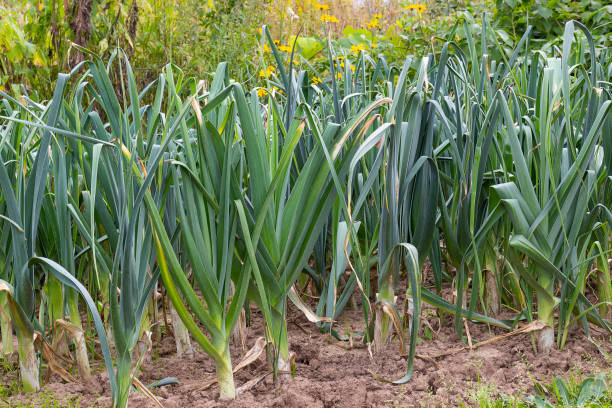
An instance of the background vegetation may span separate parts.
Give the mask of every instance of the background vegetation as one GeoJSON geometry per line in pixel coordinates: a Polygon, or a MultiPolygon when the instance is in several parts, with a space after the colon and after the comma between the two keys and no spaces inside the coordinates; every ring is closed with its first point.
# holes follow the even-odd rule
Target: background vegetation
{"type": "Polygon", "coordinates": [[[0,7],[0,89],[12,89],[21,85],[49,97],[58,73],[66,71],[82,59],[82,54],[69,45],[74,42],[95,52],[105,60],[117,46],[123,48],[132,59],[138,84],[148,83],[168,63],[176,64],[188,74],[208,80],[219,63],[227,61],[232,79],[254,85],[260,80],[259,29],[265,21],[279,45],[289,52],[296,34],[300,34],[297,52],[310,63],[325,59],[324,45],[328,32],[332,39],[352,53],[363,47],[386,55],[390,63],[401,63],[407,54],[438,53],[446,39],[461,42],[467,39],[462,25],[453,30],[454,24],[464,19],[468,20],[475,36],[479,36],[481,12],[489,12],[489,20],[507,48],[519,40],[528,25],[534,26],[533,41],[542,43],[543,47],[557,45],[567,19],[577,19],[587,25],[595,36],[597,47],[610,47],[612,43],[609,33],[611,29],[612,5],[602,0],[565,0],[553,1],[531,0],[476,0],[454,1],[367,0],[356,2],[349,0],[283,0],[279,1],[237,0],[5,0],[0,7]]]}

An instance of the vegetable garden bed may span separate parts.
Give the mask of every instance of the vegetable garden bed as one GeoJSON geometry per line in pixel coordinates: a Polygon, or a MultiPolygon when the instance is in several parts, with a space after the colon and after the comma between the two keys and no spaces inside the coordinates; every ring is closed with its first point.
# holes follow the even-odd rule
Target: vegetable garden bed
{"type": "MultiPolygon", "coordinates": [[[[65,398],[61,404],[112,406],[195,406],[315,406],[480,404],[479,397],[546,391],[539,381],[553,381],[548,388],[565,405],[605,399],[610,348],[612,297],[610,262],[612,239],[612,62],[609,49],[598,49],[588,29],[580,21],[567,21],[560,48],[532,50],[530,27],[509,53],[483,17],[483,35],[475,39],[465,21],[466,50],[449,40],[437,55],[409,56],[397,67],[358,48],[352,56],[327,44],[328,65],[315,67],[278,48],[265,25],[260,40],[277,63],[260,71],[266,86],[248,89],[230,77],[227,63],[220,64],[209,82],[196,80],[169,63],[156,80],[139,90],[127,54],[118,48],[107,63],[82,46],[72,45],[89,59],[59,76],[50,102],[0,92],[0,327],[7,403],[49,404],[40,398],[65,398]],[[568,383],[555,376],[578,370],[568,383]],[[147,382],[163,381],[149,391],[147,382]]],[[[548,407],[540,396],[527,403],[548,407]]]]}

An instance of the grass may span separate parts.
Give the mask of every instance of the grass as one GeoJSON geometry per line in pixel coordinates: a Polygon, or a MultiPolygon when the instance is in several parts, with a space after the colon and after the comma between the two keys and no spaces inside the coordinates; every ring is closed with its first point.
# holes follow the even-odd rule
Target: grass
{"type": "Polygon", "coordinates": [[[576,408],[580,407],[599,408],[612,408],[612,391],[607,385],[611,379],[609,374],[602,373],[583,377],[579,372],[571,374],[567,381],[555,376],[550,383],[542,385],[536,382],[534,386],[535,394],[523,398],[499,394],[493,385],[479,381],[475,389],[467,394],[467,401],[460,401],[462,407],[495,408],[576,408]]]}
{"type": "Polygon", "coordinates": [[[19,375],[18,368],[14,362],[5,357],[0,357],[0,372],[2,380],[0,383],[0,402],[3,402],[5,399],[23,392],[23,388],[19,379],[19,375]]]}
{"type": "Polygon", "coordinates": [[[463,402],[461,402],[462,407],[495,408],[528,408],[529,406],[526,402],[517,397],[502,395],[496,395],[494,386],[484,383],[479,383],[477,388],[468,395],[469,400],[473,401],[469,405],[463,402]]]}
{"type": "Polygon", "coordinates": [[[31,396],[25,401],[15,401],[7,402],[0,400],[0,408],[77,408],[81,407],[80,402],[81,397],[73,398],[58,398],[53,391],[43,391],[35,395],[31,396]]]}
{"type": "Polygon", "coordinates": [[[0,357],[0,374],[2,381],[0,384],[0,408],[76,408],[80,407],[81,396],[73,398],[71,397],[59,397],[52,391],[42,391],[38,393],[28,395],[25,401],[14,399],[18,396],[23,396],[24,389],[19,379],[18,365],[6,358],[0,357]]]}

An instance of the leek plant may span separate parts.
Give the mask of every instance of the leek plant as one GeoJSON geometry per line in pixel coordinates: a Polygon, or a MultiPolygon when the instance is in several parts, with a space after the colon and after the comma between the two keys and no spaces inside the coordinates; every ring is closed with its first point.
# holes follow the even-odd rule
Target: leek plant
{"type": "MultiPolygon", "coordinates": [[[[3,291],[9,294],[9,306],[21,346],[22,376],[26,390],[38,389],[38,362],[28,356],[35,356],[33,347],[34,329],[43,334],[42,320],[31,317],[34,311],[33,298],[35,293],[33,265],[38,264],[51,273],[66,287],[66,291],[77,290],[85,299],[99,335],[111,385],[113,406],[126,407],[133,379],[144,354],[132,365],[133,351],[138,341],[150,296],[159,274],[155,267],[151,225],[142,201],[144,188],[153,190],[157,201],[162,199],[163,190],[156,184],[139,189],[132,171],[135,162],[124,159],[123,148],[141,151],[143,156],[156,152],[154,141],[162,135],[171,136],[177,127],[171,117],[164,123],[158,120],[164,88],[164,79],[158,82],[157,94],[159,103],[141,109],[140,102],[150,87],[138,95],[130,65],[122,52],[117,50],[107,68],[97,56],[87,63],[88,70],[80,78],[67,103],[62,93],[69,76],[60,76],[54,98],[46,109],[47,124],[21,120],[17,122],[35,130],[42,128],[44,132],[27,180],[21,180],[22,171],[17,171],[17,198],[13,192],[4,160],[0,170],[0,180],[9,211],[11,225],[15,289],[3,282],[3,291]],[[61,248],[57,256],[64,265],[36,255],[26,244],[37,239],[25,239],[22,224],[36,233],[40,204],[50,170],[55,182],[48,187],[53,189],[56,209],[53,226],[69,240],[77,230],[84,248],[72,248],[68,245],[61,248]],[[89,292],[74,278],[74,258],[91,254],[93,270],[89,280],[90,290],[97,288],[109,301],[109,319],[117,362],[115,371],[104,327],[89,292]],[[126,68],[125,75],[119,68],[120,83],[127,83],[129,99],[120,103],[113,89],[110,76],[113,61],[126,68]],[[67,182],[67,157],[77,154],[72,170],[84,184],[84,189],[71,189],[67,182]],[[92,109],[96,103],[110,123],[103,123],[99,112],[92,109]],[[21,221],[18,199],[22,200],[26,221],[21,221]],[[143,112],[153,119],[146,129],[142,118],[143,112]],[[68,136],[53,138],[57,150],[50,149],[51,135],[68,136]],[[48,151],[55,152],[53,166],[49,164],[48,151]],[[148,131],[149,137],[145,146],[143,133],[148,131]],[[15,269],[23,259],[26,265],[15,269]]],[[[47,289],[61,295],[61,286],[47,289]]],[[[61,309],[64,303],[61,299],[52,307],[61,309]]],[[[22,159],[18,168],[29,168],[22,159]]],[[[47,252],[52,252],[52,246],[48,245],[47,252]]]]}
{"type": "MultiPolygon", "coordinates": [[[[0,292],[3,298],[3,313],[9,312],[17,334],[20,370],[24,391],[35,391],[40,389],[40,379],[39,370],[41,363],[35,350],[41,348],[45,356],[45,347],[40,347],[40,342],[47,342],[44,327],[44,308],[39,307],[40,315],[36,316],[37,283],[36,272],[41,270],[49,272],[69,289],[82,293],[97,329],[102,329],[102,323],[91,297],[83,285],[67,270],[52,260],[37,255],[38,234],[42,223],[50,222],[48,218],[41,218],[45,195],[52,186],[49,181],[55,169],[50,162],[51,143],[58,143],[59,138],[55,137],[56,125],[60,123],[63,112],[64,93],[69,79],[76,73],[78,67],[69,74],[59,76],[52,101],[46,105],[32,102],[24,106],[5,94],[4,98],[14,103],[15,109],[7,109],[8,116],[4,116],[3,137],[4,145],[0,155],[0,186],[7,213],[2,219],[10,229],[10,241],[9,262],[4,266],[12,269],[11,283],[0,279],[0,292]]],[[[71,132],[59,132],[90,144],[94,139],[71,132]]],[[[63,297],[61,293],[56,293],[60,298],[56,304],[63,307],[63,297]]],[[[110,363],[110,353],[103,352],[106,363],[110,363]]],[[[100,342],[106,346],[106,339],[102,332],[100,342]]],[[[68,223],[64,218],[60,227],[67,228],[68,223]]],[[[62,178],[66,175],[58,172],[56,181],[62,178]]]]}
{"type": "MultiPolygon", "coordinates": [[[[240,144],[235,144],[236,121],[235,106],[229,95],[235,86],[230,85],[226,63],[218,67],[209,92],[196,99],[191,97],[185,104],[194,111],[189,117],[180,119],[178,129],[180,137],[170,147],[172,152],[168,172],[168,182],[173,183],[179,224],[177,231],[181,236],[181,246],[189,260],[190,270],[183,268],[171,240],[162,220],[160,209],[149,192],[145,192],[145,203],[155,232],[154,237],[161,277],[173,306],[195,340],[215,362],[221,398],[234,398],[236,394],[229,345],[231,333],[240,315],[250,281],[251,265],[243,256],[244,250],[236,241],[239,204],[242,198],[242,152],[240,144]],[[210,338],[196,325],[190,310],[204,327],[210,338]],[[233,278],[235,286],[233,297],[229,290],[233,278]],[[195,133],[189,132],[187,124],[195,128],[195,133]],[[190,273],[194,280],[194,288],[189,281],[190,273]],[[199,101],[208,98],[202,108],[199,101]],[[202,295],[195,292],[196,287],[202,295]]],[[[144,181],[145,177],[135,168],[136,173],[144,181]]],[[[149,164],[149,169],[157,166],[154,161],[149,164]]],[[[171,145],[167,139],[162,146],[171,145]]],[[[126,156],[132,154],[125,149],[126,156]]],[[[178,100],[177,109],[182,106],[178,100]]]]}
{"type": "MultiPolygon", "coordinates": [[[[313,252],[316,273],[311,275],[318,284],[320,297],[317,307],[317,315],[336,321],[358,287],[365,322],[370,322],[372,313],[370,302],[370,270],[376,263],[378,258],[376,253],[380,226],[380,214],[382,207],[382,173],[390,124],[384,122],[382,116],[388,107],[382,106],[368,119],[369,127],[363,133],[363,141],[351,161],[345,201],[340,200],[344,193],[339,195],[326,226],[330,233],[324,232],[313,252]],[[328,238],[332,259],[331,270],[327,273],[325,248],[328,238]],[[348,278],[343,274],[348,267],[352,270],[348,278]]],[[[344,81],[333,81],[331,89],[323,83],[314,85],[309,88],[317,95],[308,101],[310,105],[320,104],[321,117],[326,111],[333,112],[336,105],[345,116],[351,116],[381,96],[392,86],[391,72],[381,57],[375,61],[362,51],[354,61],[350,56],[335,55],[330,48],[330,65],[343,74],[344,81]],[[342,103],[335,103],[337,94],[342,97],[342,103]]],[[[333,327],[333,322],[322,321],[317,323],[322,330],[328,331],[339,340],[348,340],[348,337],[340,335],[333,327]]],[[[370,343],[373,333],[366,329],[364,340],[370,343]]]]}
{"type": "MultiPolygon", "coordinates": [[[[515,267],[520,270],[537,296],[537,318],[547,325],[538,335],[538,350],[547,353],[554,345],[554,310],[559,306],[559,326],[562,332],[574,312],[579,315],[588,336],[587,318],[610,330],[610,323],[602,319],[584,293],[585,266],[579,262],[591,249],[592,231],[598,228],[599,218],[593,198],[605,170],[598,162],[598,147],[602,138],[610,137],[602,132],[605,120],[610,111],[611,101],[602,101],[596,89],[598,68],[593,41],[585,27],[576,21],[566,23],[562,58],[548,58],[541,62],[536,56],[531,61],[533,70],[537,69],[536,84],[529,84],[538,91],[534,109],[527,109],[529,103],[511,93],[510,106],[504,98],[500,98],[504,124],[501,130],[511,154],[513,179],[493,187],[512,221],[513,235],[510,240],[509,256],[515,267]],[[575,28],[583,30],[589,47],[578,47],[578,53],[571,53],[575,28]],[[525,254],[529,260],[528,270],[524,270],[519,254],[525,254]],[[560,299],[555,296],[558,283],[562,287],[560,299]],[[591,59],[583,58],[588,50],[591,59]]],[[[563,336],[557,339],[557,345],[562,346],[563,336]]]]}
{"type": "MultiPolygon", "coordinates": [[[[12,286],[6,281],[2,282],[2,290],[5,304],[10,312],[17,336],[21,377],[25,391],[35,391],[40,389],[39,367],[40,363],[35,351],[35,326],[41,327],[36,315],[36,285],[34,268],[29,262],[35,255],[41,211],[49,174],[49,149],[52,137],[51,132],[46,128],[38,141],[38,128],[25,125],[15,121],[27,119],[31,111],[17,107],[9,113],[10,117],[3,128],[3,140],[6,141],[0,154],[0,186],[6,207],[6,215],[1,220],[10,226],[11,239],[9,260],[12,270],[12,286]]],[[[40,112],[32,114],[39,120],[44,117],[46,125],[53,127],[58,120],[63,100],[63,94],[70,75],[60,75],[55,89],[53,101],[40,112]]]]}
{"type": "MultiPolygon", "coordinates": [[[[66,135],[56,134],[51,150],[51,170],[53,184],[49,186],[50,194],[45,195],[41,211],[40,246],[41,255],[50,259],[55,259],[72,275],[76,277],[78,257],[75,248],[75,241],[78,236],[74,225],[70,221],[69,200],[75,197],[79,199],[82,186],[79,182],[79,147],[83,143],[66,135]],[[57,237],[66,237],[58,241],[57,237]]],[[[56,345],[58,352],[63,354],[67,352],[67,342],[71,337],[74,341],[76,358],[81,376],[86,379],[90,374],[89,360],[84,341],[80,341],[83,335],[83,329],[80,314],[77,293],[73,288],[62,285],[61,281],[51,275],[47,277],[46,290],[49,321],[53,326],[54,343],[58,338],[60,342],[56,345]],[[56,329],[65,331],[68,336],[62,336],[56,329]],[[63,323],[67,315],[71,323],[63,323]],[[66,331],[67,326],[72,329],[66,331]]],[[[61,121],[73,118],[71,108],[74,109],[74,103],[70,108],[65,106],[61,121]]]]}
{"type": "MultiPolygon", "coordinates": [[[[126,408],[133,381],[147,351],[142,349],[134,364],[133,357],[142,333],[141,326],[146,319],[147,307],[160,272],[155,263],[153,231],[143,200],[145,191],[158,202],[162,202],[164,193],[163,178],[151,179],[142,186],[132,168],[149,156],[161,157],[162,153],[156,142],[170,138],[179,126],[182,115],[168,116],[165,121],[160,120],[160,110],[166,82],[163,74],[156,82],[157,88],[153,105],[141,106],[141,101],[153,84],[138,94],[132,69],[124,53],[117,49],[107,67],[97,56],[91,54],[92,60],[87,63],[88,71],[85,76],[94,82],[87,85],[89,92],[86,100],[77,101],[76,106],[97,102],[101,111],[94,111],[89,108],[75,113],[82,123],[82,130],[90,131],[98,143],[91,146],[81,146],[83,173],[87,188],[83,195],[83,213],[74,201],[69,207],[80,233],[89,247],[94,268],[94,276],[105,276],[107,280],[107,297],[109,301],[109,317],[116,358],[116,367],[112,375],[117,386],[113,389],[113,406],[126,408]],[[120,102],[113,89],[111,79],[113,62],[117,64],[118,77],[123,89],[124,100],[120,102]],[[102,226],[108,240],[108,245],[100,245],[98,224],[102,226]],[[102,112],[109,123],[102,123],[102,112]],[[109,143],[113,148],[102,147],[109,143]],[[125,151],[130,153],[126,159],[125,151]]],[[[151,168],[151,174],[156,173],[156,168],[151,168]]]]}
{"type": "MultiPolygon", "coordinates": [[[[411,344],[415,342],[420,312],[420,271],[429,252],[435,235],[437,208],[432,204],[438,201],[438,179],[436,166],[432,159],[433,155],[433,122],[430,118],[434,112],[427,100],[425,85],[429,58],[425,57],[420,62],[414,84],[409,83],[408,74],[412,60],[407,58],[393,93],[393,103],[386,115],[386,121],[390,123],[395,122],[390,132],[386,155],[386,167],[384,171],[384,187],[378,244],[378,286],[377,303],[381,305],[377,310],[374,338],[376,349],[381,349],[389,334],[389,315],[399,322],[399,316],[395,308],[394,292],[399,273],[401,253],[407,250],[406,258],[411,261],[405,263],[409,274],[409,296],[413,305],[413,332],[411,344]],[[401,243],[410,243],[408,247],[401,243]]],[[[436,98],[440,88],[436,85],[432,97],[436,98]]]]}
{"type": "MultiPolygon", "coordinates": [[[[350,300],[356,287],[361,287],[360,292],[366,313],[369,294],[369,270],[376,260],[375,251],[380,206],[379,199],[380,184],[377,173],[382,162],[382,154],[375,154],[366,149],[363,156],[354,170],[348,172],[357,172],[354,183],[355,194],[362,197],[359,207],[355,212],[365,212],[353,218],[360,219],[351,226],[347,221],[349,217],[344,208],[350,209],[336,200],[329,218],[323,227],[321,235],[313,249],[314,269],[306,264],[305,268],[320,294],[316,312],[323,319],[316,324],[324,331],[328,331],[337,338],[346,340],[346,336],[341,336],[326,319],[336,320],[350,300]],[[352,227],[359,236],[358,246],[354,240],[346,241],[352,227]],[[352,256],[352,268],[356,271],[347,277],[344,273],[352,256]],[[329,272],[326,263],[329,256],[332,262],[329,272]],[[362,206],[367,196],[371,205],[362,206]]],[[[350,117],[371,103],[377,94],[377,82],[390,73],[383,59],[373,60],[362,51],[354,61],[349,55],[338,55],[330,48],[330,66],[334,66],[334,71],[341,73],[346,80],[332,82],[331,88],[324,82],[302,87],[303,101],[315,109],[320,120],[335,121],[335,115],[331,116],[337,107],[344,117],[350,117]],[[370,72],[380,72],[378,76],[370,72]]],[[[301,139],[296,149],[296,159],[299,168],[306,160],[307,156],[317,144],[316,139],[307,136],[301,139]]],[[[371,125],[364,134],[364,138],[381,125],[380,115],[372,115],[368,121],[371,125]]],[[[325,76],[310,66],[313,77],[325,76]]],[[[303,84],[308,79],[302,70],[303,84]]]]}
{"type": "Polygon", "coordinates": [[[276,58],[282,82],[283,103],[279,105],[273,97],[268,98],[268,108],[266,117],[261,113],[257,91],[246,92],[240,87],[235,88],[234,96],[245,158],[245,172],[250,176],[245,205],[239,204],[240,225],[239,234],[245,243],[246,251],[255,279],[248,293],[250,298],[255,301],[263,312],[268,336],[274,347],[275,355],[274,367],[284,371],[290,371],[290,355],[285,317],[287,297],[307,261],[328,217],[333,197],[327,200],[324,191],[332,191],[333,187],[325,181],[328,170],[323,152],[311,153],[296,162],[298,167],[292,170],[292,160],[301,158],[293,154],[308,122],[311,130],[317,133],[317,143],[324,140],[328,143],[338,133],[339,125],[332,125],[322,130],[311,112],[306,112],[300,102],[297,77],[304,78],[303,72],[296,76],[290,63],[288,74],[267,28],[263,27],[262,34],[266,35],[276,58]],[[296,115],[305,117],[309,113],[310,117],[296,119],[296,115]]]}
{"type": "MultiPolygon", "coordinates": [[[[278,97],[285,103],[280,105],[270,96],[267,121],[265,126],[255,91],[251,92],[249,100],[242,92],[236,93],[237,110],[245,147],[246,166],[251,180],[247,194],[253,210],[246,212],[241,224],[242,237],[246,241],[249,258],[262,277],[262,282],[256,281],[257,291],[249,291],[250,296],[263,310],[270,337],[278,357],[278,368],[282,371],[290,371],[290,354],[285,317],[287,296],[296,297],[291,291],[312,253],[315,244],[328,220],[335,202],[340,197],[344,200],[341,180],[346,180],[351,159],[359,147],[361,135],[370,127],[370,120],[381,107],[392,102],[388,97],[373,101],[347,117],[341,112],[335,85],[333,120],[328,120],[322,111],[314,110],[303,98],[298,86],[305,76],[304,72],[294,73],[291,63],[287,74],[281,60],[277,58],[281,80],[278,84],[285,94],[278,97]],[[304,140],[312,146],[305,161],[297,163],[292,171],[291,159],[302,132],[304,140]]],[[[268,40],[275,55],[277,51],[268,33],[268,40]]],[[[302,309],[299,301],[293,300],[302,309]]]]}
{"type": "MultiPolygon", "coordinates": [[[[494,91],[505,77],[501,75],[488,76],[489,64],[501,73],[505,66],[513,67],[514,61],[526,37],[519,44],[507,64],[489,61],[486,53],[487,45],[486,19],[483,19],[484,33],[481,38],[483,53],[478,56],[467,22],[465,27],[469,46],[469,58],[472,64],[470,69],[467,56],[455,45],[449,42],[443,49],[435,85],[441,89],[441,95],[454,94],[454,99],[444,96],[433,102],[440,124],[440,134],[436,149],[436,155],[441,173],[439,224],[441,228],[447,264],[454,266],[456,270],[456,291],[455,326],[460,335],[463,330],[461,309],[468,307],[470,317],[477,307],[486,312],[483,294],[485,280],[482,273],[485,268],[492,272],[496,270],[495,256],[498,239],[494,233],[498,226],[499,210],[489,205],[489,187],[497,181],[503,172],[498,170],[501,165],[495,139],[499,125],[499,109],[494,91]],[[468,284],[471,279],[471,295],[469,307],[466,302],[468,284]]],[[[499,275],[487,276],[486,296],[489,305],[499,303],[499,275]]],[[[441,269],[437,264],[436,281],[441,282],[441,269]]]]}

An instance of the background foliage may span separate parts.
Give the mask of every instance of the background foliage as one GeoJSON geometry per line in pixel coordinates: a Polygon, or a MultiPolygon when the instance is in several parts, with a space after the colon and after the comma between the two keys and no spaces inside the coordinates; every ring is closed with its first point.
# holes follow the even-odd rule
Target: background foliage
{"type": "Polygon", "coordinates": [[[290,52],[296,34],[301,34],[296,51],[309,63],[325,60],[324,46],[327,35],[348,51],[356,54],[361,49],[369,49],[374,54],[384,53],[390,63],[400,64],[407,54],[439,53],[444,42],[450,40],[460,43],[466,38],[461,20],[469,20],[473,34],[478,37],[480,30],[480,15],[487,11],[492,27],[508,47],[518,41],[528,25],[534,26],[534,41],[558,43],[565,21],[578,18],[593,31],[598,47],[609,47],[612,41],[609,36],[612,7],[599,0],[488,0],[436,2],[429,0],[417,3],[406,0],[366,0],[358,3],[348,0],[284,0],[280,1],[236,0],[7,0],[0,8],[0,89],[10,89],[17,94],[18,83],[49,98],[58,72],[64,72],[82,59],[82,54],[71,46],[71,41],[84,46],[106,59],[117,46],[126,50],[136,68],[135,75],[140,84],[148,83],[163,66],[172,62],[189,74],[207,80],[220,62],[227,61],[232,79],[255,86],[260,80],[259,72],[262,66],[259,43],[259,28],[265,20],[282,52],[290,52]]]}

